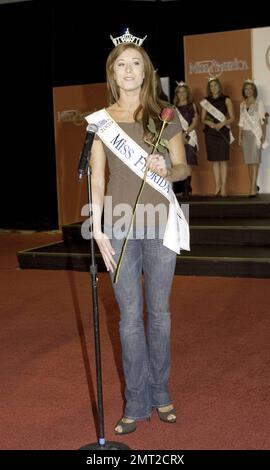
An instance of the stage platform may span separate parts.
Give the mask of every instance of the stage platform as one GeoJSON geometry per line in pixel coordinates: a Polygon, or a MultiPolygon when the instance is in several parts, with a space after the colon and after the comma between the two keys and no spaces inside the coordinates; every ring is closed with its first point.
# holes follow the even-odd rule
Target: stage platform
{"type": "MultiPolygon", "coordinates": [[[[196,276],[196,275],[215,276],[270,278],[270,194],[260,194],[255,198],[248,198],[244,196],[235,196],[223,198],[217,197],[192,196],[189,201],[183,201],[178,197],[180,203],[189,205],[189,216],[191,239],[191,252],[184,251],[177,257],[176,274],[196,276]]],[[[90,242],[81,237],[81,223],[75,223],[62,227],[63,241],[33,248],[18,252],[19,265],[21,269],[43,269],[88,271],[90,262],[90,242]]],[[[99,271],[106,270],[101,256],[96,245],[96,257],[99,271]]]]}

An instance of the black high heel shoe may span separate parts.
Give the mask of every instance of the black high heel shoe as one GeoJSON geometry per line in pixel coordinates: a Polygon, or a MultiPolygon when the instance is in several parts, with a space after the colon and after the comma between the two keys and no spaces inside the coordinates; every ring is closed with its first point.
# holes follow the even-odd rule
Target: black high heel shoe
{"type": "Polygon", "coordinates": [[[115,434],[118,435],[127,434],[131,433],[135,431],[137,427],[136,420],[133,421],[128,423],[122,420],[125,418],[121,418],[118,422],[114,430],[115,434]],[[120,426],[122,430],[120,431],[117,430],[117,427],[120,426]]]}
{"type": "Polygon", "coordinates": [[[173,408],[167,411],[162,411],[158,408],[157,407],[157,412],[160,420],[171,424],[176,423],[176,411],[174,407],[173,408]]]}

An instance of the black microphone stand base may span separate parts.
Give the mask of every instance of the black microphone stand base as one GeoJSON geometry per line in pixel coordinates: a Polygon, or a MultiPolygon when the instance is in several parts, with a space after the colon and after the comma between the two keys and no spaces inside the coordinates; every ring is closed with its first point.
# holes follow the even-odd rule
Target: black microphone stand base
{"type": "Polygon", "coordinates": [[[123,450],[127,450],[131,449],[125,444],[119,442],[111,441],[107,441],[104,445],[100,445],[98,442],[86,445],[80,448],[79,450],[123,450]]]}
{"type": "MultiPolygon", "coordinates": [[[[95,257],[94,239],[92,235],[90,241],[91,261],[90,270],[92,282],[92,298],[93,320],[94,329],[95,349],[96,366],[97,386],[98,412],[98,433],[99,437],[97,442],[88,444],[80,448],[79,450],[126,450],[131,449],[126,445],[119,442],[109,441],[105,441],[104,426],[103,399],[102,384],[102,373],[101,360],[100,341],[99,316],[97,286],[98,279],[97,274],[97,265],[95,257]]],[[[91,177],[90,179],[91,169],[87,159],[87,186],[90,227],[90,233],[93,234],[92,200],[91,177]]],[[[89,146],[93,140],[93,136],[89,136],[89,146]]],[[[83,171],[80,176],[85,172],[83,171]]]]}

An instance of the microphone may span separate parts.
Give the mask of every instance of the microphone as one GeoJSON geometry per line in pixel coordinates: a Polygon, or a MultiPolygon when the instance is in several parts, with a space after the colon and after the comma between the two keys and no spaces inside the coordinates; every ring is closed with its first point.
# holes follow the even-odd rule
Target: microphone
{"type": "Polygon", "coordinates": [[[95,124],[89,124],[87,127],[86,132],[87,130],[84,146],[80,156],[80,159],[78,167],[79,179],[82,179],[82,177],[86,172],[88,161],[89,154],[91,150],[94,139],[95,133],[97,132],[98,128],[95,124]]]}

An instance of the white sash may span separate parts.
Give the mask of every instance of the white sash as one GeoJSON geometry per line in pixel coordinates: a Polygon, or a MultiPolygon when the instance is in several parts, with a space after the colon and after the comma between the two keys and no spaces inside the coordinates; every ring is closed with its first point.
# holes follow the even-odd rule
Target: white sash
{"type": "MultiPolygon", "coordinates": [[[[143,180],[145,164],[145,159],[148,155],[146,151],[141,148],[136,142],[123,131],[107,112],[104,108],[85,117],[86,121],[91,124],[96,124],[98,128],[97,134],[107,147],[125,164],[138,176],[143,180]]],[[[175,195],[172,189],[172,185],[164,178],[159,176],[152,171],[146,178],[147,183],[166,197],[169,202],[169,212],[163,241],[163,245],[175,252],[179,254],[181,248],[188,251],[190,250],[190,242],[189,227],[175,195]]]]}
{"type": "MultiPolygon", "coordinates": [[[[192,147],[197,147],[198,150],[198,144],[197,135],[195,130],[190,131],[188,134],[190,138],[188,142],[192,147]]],[[[185,131],[188,129],[189,125],[187,121],[184,117],[179,110],[180,109],[175,108],[178,114],[182,127],[184,130],[185,131]]]]}
{"type": "Polygon", "coordinates": [[[266,149],[269,145],[269,143],[265,140],[262,144],[261,140],[262,134],[262,129],[258,122],[255,122],[252,118],[250,114],[248,112],[245,105],[244,107],[243,105],[243,112],[244,116],[249,123],[252,131],[256,139],[256,142],[258,149],[263,148],[261,149],[266,149]]]}
{"type": "MultiPolygon", "coordinates": [[[[218,121],[223,122],[225,119],[226,121],[226,116],[212,104],[206,99],[203,99],[200,103],[202,107],[208,111],[208,113],[215,117],[218,121]]],[[[233,136],[229,125],[226,125],[226,126],[230,131],[230,144],[235,140],[233,136]]]]}

